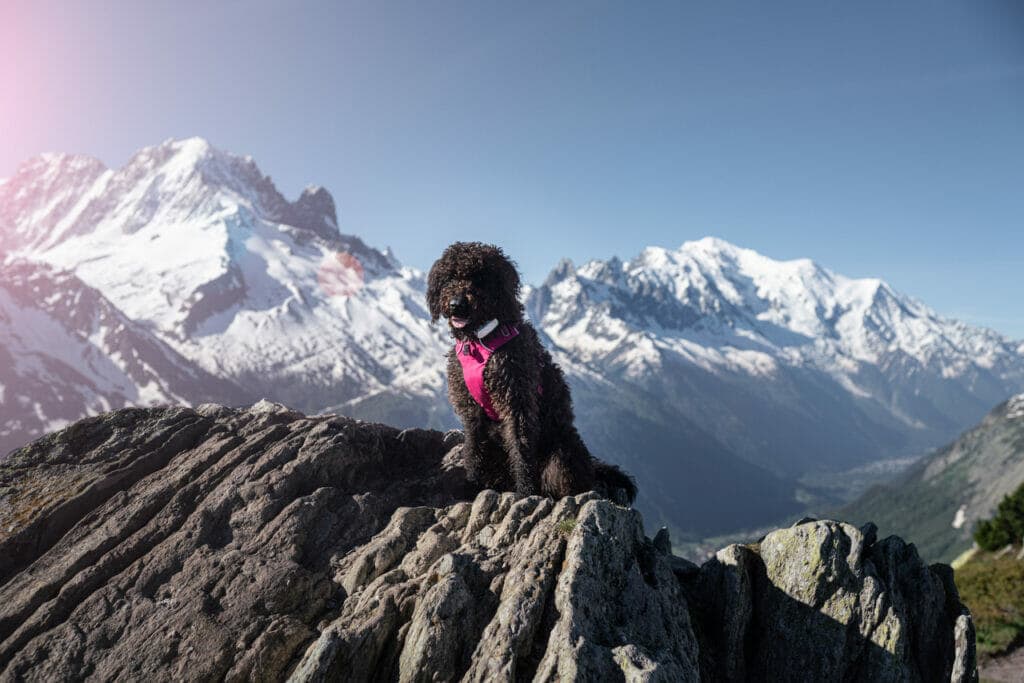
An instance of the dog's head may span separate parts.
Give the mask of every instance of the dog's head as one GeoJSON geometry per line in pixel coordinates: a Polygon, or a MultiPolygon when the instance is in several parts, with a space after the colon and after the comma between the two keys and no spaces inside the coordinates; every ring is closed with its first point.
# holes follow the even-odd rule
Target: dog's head
{"type": "Polygon", "coordinates": [[[477,330],[493,319],[504,323],[521,321],[523,312],[519,299],[520,279],[514,263],[498,247],[477,242],[457,242],[449,246],[431,268],[428,276],[427,301],[432,321],[442,317],[447,319],[453,336],[459,339],[472,338],[477,330]]]}

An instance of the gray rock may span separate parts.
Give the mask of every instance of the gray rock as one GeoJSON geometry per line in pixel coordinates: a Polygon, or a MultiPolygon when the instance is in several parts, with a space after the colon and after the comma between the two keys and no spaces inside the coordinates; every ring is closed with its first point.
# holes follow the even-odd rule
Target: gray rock
{"type": "MultiPolygon", "coordinates": [[[[423,506],[433,522],[434,508],[461,498],[466,480],[457,467],[444,469],[442,433],[398,430],[336,417],[307,418],[287,411],[214,409],[207,405],[200,411],[179,408],[118,411],[85,420],[11,454],[0,466],[0,489],[5,501],[0,528],[0,679],[138,678],[151,677],[280,679],[306,645],[318,637],[317,623],[334,615],[346,598],[341,571],[349,551],[383,531],[399,506],[423,506]]],[[[404,550],[390,559],[381,551],[379,562],[403,560],[404,550]]]]}
{"type": "Polygon", "coordinates": [[[224,408],[124,410],[83,421],[12,454],[0,467],[0,680],[76,680],[83,679],[504,681],[525,680],[975,680],[974,628],[945,566],[928,567],[898,537],[875,542],[873,532],[826,520],[770,532],[758,546],[729,546],[701,568],[671,555],[667,533],[647,540],[638,513],[589,494],[557,500],[469,489],[460,460],[460,434],[390,428],[332,416],[309,418],[268,403],[246,410],[224,408]]]}
{"type": "Polygon", "coordinates": [[[961,604],[948,566],[925,566],[912,546],[893,536],[872,545],[873,529],[867,527],[868,536],[851,525],[832,521],[814,521],[769,533],[757,547],[729,546],[707,563],[689,589],[708,652],[702,659],[702,676],[711,680],[973,681],[977,679],[973,629],[968,611],[961,604]]]}

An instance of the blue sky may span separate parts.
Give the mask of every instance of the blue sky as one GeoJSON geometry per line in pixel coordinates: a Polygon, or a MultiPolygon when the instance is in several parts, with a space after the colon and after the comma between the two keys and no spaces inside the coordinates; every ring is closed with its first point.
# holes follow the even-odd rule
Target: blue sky
{"type": "Polygon", "coordinates": [[[380,247],[391,245],[404,262],[424,269],[452,239],[499,241],[519,261],[528,280],[538,282],[560,258],[630,257],[647,245],[676,246],[686,240],[713,234],[777,258],[810,257],[845,275],[880,277],[947,314],[1024,339],[1024,15],[1019,2],[889,2],[499,3],[105,2],[15,2],[0,6],[0,177],[11,174],[19,162],[44,150],[86,153],[118,166],[136,149],[171,137],[202,136],[224,149],[252,156],[291,198],[306,184],[324,184],[337,199],[341,227],[380,247]]]}

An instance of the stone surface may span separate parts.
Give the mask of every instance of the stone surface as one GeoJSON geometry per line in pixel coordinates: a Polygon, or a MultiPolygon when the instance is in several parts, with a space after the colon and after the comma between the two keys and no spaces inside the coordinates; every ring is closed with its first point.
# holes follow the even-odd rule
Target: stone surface
{"type": "Polygon", "coordinates": [[[0,467],[0,680],[92,679],[482,681],[890,680],[894,681],[975,680],[974,631],[945,566],[928,567],[898,537],[876,541],[873,531],[829,521],[809,521],[770,533],[758,545],[726,547],[701,568],[671,555],[667,531],[647,540],[638,513],[589,494],[558,500],[468,489],[459,460],[460,434],[398,429],[331,416],[307,417],[264,402],[246,411],[224,408],[123,410],[83,421],[12,454],[0,467]]]}
{"type": "Polygon", "coordinates": [[[776,680],[967,681],[976,679],[973,624],[955,589],[951,570],[945,565],[926,566],[913,547],[894,536],[875,542],[873,526],[863,530],[835,521],[811,521],[769,533],[756,547],[733,545],[718,552],[688,584],[688,594],[697,611],[707,652],[702,655],[702,671],[709,680],[776,680]]]}

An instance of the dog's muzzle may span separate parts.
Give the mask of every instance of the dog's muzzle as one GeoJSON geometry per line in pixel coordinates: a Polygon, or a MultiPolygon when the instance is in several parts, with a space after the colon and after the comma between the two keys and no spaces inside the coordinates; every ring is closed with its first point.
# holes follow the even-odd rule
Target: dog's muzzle
{"type": "Polygon", "coordinates": [[[457,328],[461,328],[468,324],[468,319],[470,312],[470,306],[464,295],[460,294],[451,298],[448,303],[449,315],[450,323],[457,328]]]}

